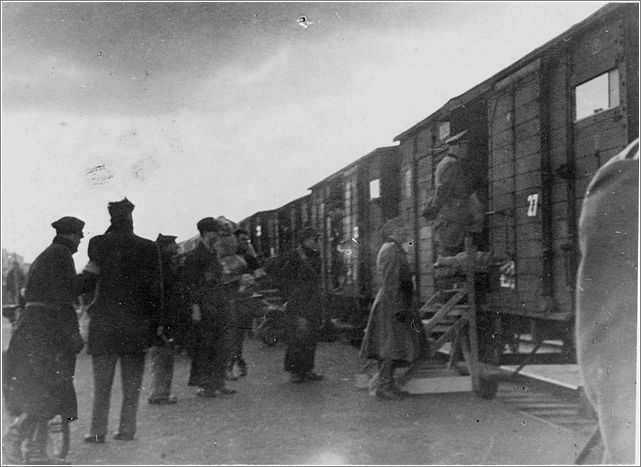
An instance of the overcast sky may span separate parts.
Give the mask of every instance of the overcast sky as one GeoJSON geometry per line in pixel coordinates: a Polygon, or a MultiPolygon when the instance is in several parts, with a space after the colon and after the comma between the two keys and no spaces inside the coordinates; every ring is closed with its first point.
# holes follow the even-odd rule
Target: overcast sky
{"type": "Polygon", "coordinates": [[[78,269],[85,264],[88,238],[104,232],[109,223],[107,203],[127,197],[135,204],[134,225],[137,234],[154,240],[158,233],[178,235],[180,241],[193,236],[200,217],[225,215],[237,222],[257,211],[275,208],[308,193],[308,187],[377,147],[393,145],[393,138],[436,110],[449,99],[468,90],[598,10],[606,2],[291,3],[2,3],[2,247],[23,255],[28,263],[49,244],[54,232],[48,224],[67,214],[86,220],[85,238],[75,259],[78,269]],[[304,14],[307,28],[296,22],[304,14]]]}

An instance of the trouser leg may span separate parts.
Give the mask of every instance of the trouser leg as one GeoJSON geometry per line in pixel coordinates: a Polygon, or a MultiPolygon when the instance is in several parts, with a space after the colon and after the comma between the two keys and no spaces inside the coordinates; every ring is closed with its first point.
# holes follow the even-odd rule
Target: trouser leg
{"type": "Polygon", "coordinates": [[[125,435],[134,435],[136,431],[137,412],[139,401],[140,390],[142,383],[144,373],[145,355],[141,353],[142,354],[121,355],[120,358],[122,382],[123,398],[120,417],[119,433],[125,435]]]}
{"type": "Polygon", "coordinates": [[[174,367],[174,351],[169,347],[154,346],[150,349],[151,379],[151,389],[149,399],[166,399],[170,397],[171,393],[171,389],[174,367]]]}
{"type": "Polygon", "coordinates": [[[390,388],[393,383],[393,365],[392,360],[388,359],[383,360],[379,361],[379,373],[378,388],[390,388]]]}
{"type": "Polygon", "coordinates": [[[317,342],[310,340],[305,340],[301,339],[290,342],[285,353],[285,363],[284,361],[285,371],[292,373],[303,375],[314,368],[315,353],[317,342]]]}
{"type": "Polygon", "coordinates": [[[23,423],[23,427],[22,431],[23,437],[26,441],[24,447],[24,457],[27,462],[47,457],[48,427],[47,420],[41,417],[31,416],[27,416],[23,423]]]}
{"type": "Polygon", "coordinates": [[[119,357],[115,354],[107,354],[103,355],[96,355],[92,356],[94,373],[94,395],[92,416],[90,433],[93,435],[104,436],[107,434],[111,392],[116,364],[119,357]]]}
{"type": "Polygon", "coordinates": [[[209,374],[206,386],[207,389],[222,389],[225,385],[225,374],[229,352],[225,340],[224,329],[218,329],[212,337],[208,351],[209,374]]]}

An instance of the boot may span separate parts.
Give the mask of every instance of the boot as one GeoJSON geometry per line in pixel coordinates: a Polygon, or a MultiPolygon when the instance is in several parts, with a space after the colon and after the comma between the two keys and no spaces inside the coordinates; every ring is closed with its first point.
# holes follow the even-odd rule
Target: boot
{"type": "Polygon", "coordinates": [[[22,437],[19,428],[19,417],[17,417],[11,424],[7,432],[3,438],[2,443],[4,462],[8,464],[23,464],[24,461],[21,448],[22,442],[22,437]]]}
{"type": "Polygon", "coordinates": [[[397,391],[393,390],[392,386],[388,384],[378,387],[375,392],[376,397],[383,400],[401,400],[403,397],[397,391]]]}

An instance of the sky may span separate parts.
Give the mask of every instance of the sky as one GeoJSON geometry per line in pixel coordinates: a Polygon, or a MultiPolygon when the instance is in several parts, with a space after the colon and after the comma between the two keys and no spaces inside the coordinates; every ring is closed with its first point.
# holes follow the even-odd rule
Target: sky
{"type": "Polygon", "coordinates": [[[390,2],[364,3],[98,2],[58,3],[2,2],[2,247],[32,261],[49,244],[55,233],[49,224],[62,216],[77,216],[86,222],[85,237],[75,257],[78,270],[87,262],[86,249],[90,237],[103,233],[109,225],[107,203],[126,197],[136,205],[133,215],[136,234],[154,240],[160,232],[184,240],[197,234],[196,223],[202,217],[223,215],[237,222],[256,212],[276,208],[307,194],[310,186],[376,148],[395,144],[393,138],[437,110],[451,98],[463,93],[592,14],[607,2],[553,2],[390,2]]]}

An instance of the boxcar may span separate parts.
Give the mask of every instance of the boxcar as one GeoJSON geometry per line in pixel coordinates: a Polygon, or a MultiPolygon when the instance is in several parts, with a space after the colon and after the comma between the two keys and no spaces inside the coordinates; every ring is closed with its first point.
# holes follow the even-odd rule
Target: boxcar
{"type": "Polygon", "coordinates": [[[573,344],[574,283],[578,261],[577,226],[581,203],[587,184],[598,168],[638,136],[638,4],[611,4],[489,79],[449,102],[435,113],[395,138],[400,144],[402,178],[415,190],[401,201],[402,209],[415,226],[416,250],[413,257],[421,298],[427,297],[434,291],[432,226],[422,220],[420,215],[428,192],[433,190],[434,169],[445,151],[444,139],[464,129],[470,130],[470,149],[480,200],[487,208],[485,235],[478,246],[508,260],[510,272],[498,277],[487,292],[487,308],[500,315],[504,335],[529,331],[542,338],[561,339],[570,351],[573,344]]]}
{"type": "Polygon", "coordinates": [[[321,252],[323,259],[323,288],[327,295],[330,315],[341,318],[344,322],[362,324],[377,288],[375,266],[376,254],[382,243],[378,231],[383,221],[398,215],[399,183],[399,169],[398,146],[378,148],[321,181],[311,187],[311,220],[321,237],[321,252]]]}

